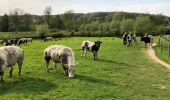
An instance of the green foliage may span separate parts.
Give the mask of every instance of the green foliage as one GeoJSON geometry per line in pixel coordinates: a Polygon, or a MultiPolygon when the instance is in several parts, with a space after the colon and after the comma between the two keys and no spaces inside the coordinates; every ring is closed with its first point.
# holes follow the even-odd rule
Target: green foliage
{"type": "Polygon", "coordinates": [[[8,32],[9,30],[9,19],[8,15],[5,14],[2,18],[0,22],[1,25],[0,26],[2,27],[0,28],[2,32],[8,32]]]}
{"type": "Polygon", "coordinates": [[[115,36],[119,36],[120,34],[119,35],[120,31],[120,22],[118,21],[112,21],[110,24],[109,29],[110,27],[110,32],[115,36]]]}
{"type": "Polygon", "coordinates": [[[73,28],[74,20],[73,22],[74,12],[73,10],[68,10],[70,11],[66,11],[63,16],[63,20],[65,24],[67,30],[71,31],[73,28]]]}
{"type": "Polygon", "coordinates": [[[49,32],[48,25],[46,24],[42,24],[44,25],[39,25],[37,26],[37,30],[36,33],[41,37],[39,38],[44,38],[49,32]]]}
{"type": "Polygon", "coordinates": [[[154,27],[154,31],[155,35],[159,35],[164,34],[162,35],[167,34],[169,35],[170,33],[170,26],[165,26],[162,25],[154,27]]]}
{"type": "Polygon", "coordinates": [[[135,27],[134,25],[135,29],[135,32],[137,32],[141,35],[145,33],[146,32],[150,34],[152,31],[152,29],[154,26],[152,22],[149,17],[150,16],[141,16],[137,17],[137,18],[135,22],[135,27]]]}
{"type": "Polygon", "coordinates": [[[114,21],[121,21],[125,19],[135,19],[136,18],[135,14],[132,14],[124,12],[115,12],[117,13],[113,14],[112,19],[114,21]]]}
{"type": "Polygon", "coordinates": [[[26,13],[24,15],[20,16],[20,20],[22,21],[19,22],[18,29],[20,31],[31,31],[32,30],[31,26],[33,22],[32,21],[32,16],[30,14],[26,13]]]}
{"type": "Polygon", "coordinates": [[[50,25],[50,21],[52,10],[51,6],[47,6],[44,11],[44,17],[46,18],[44,18],[47,25],[49,26],[50,25]]]}
{"type": "Polygon", "coordinates": [[[61,19],[59,15],[55,16],[52,16],[50,20],[50,28],[53,29],[61,29],[59,30],[64,29],[64,23],[62,19],[61,19]]]}
{"type": "MultiPolygon", "coordinates": [[[[81,13],[76,13],[72,10],[67,11],[63,14],[57,15],[51,15],[51,7],[46,7],[45,11],[43,16],[41,16],[26,14],[21,9],[17,9],[13,10],[11,14],[9,16],[9,31],[15,32],[30,31],[35,31],[36,27],[34,26],[40,25],[45,23],[49,25],[48,26],[51,32],[57,32],[57,30],[61,30],[68,31],[69,33],[73,32],[76,33],[71,35],[82,36],[118,36],[122,35],[121,33],[125,31],[129,32],[133,32],[138,33],[135,35],[141,35],[146,32],[150,34],[156,35],[160,32],[167,33],[169,33],[168,29],[169,28],[165,27],[170,25],[170,18],[166,16],[164,16],[160,14],[156,15],[148,14],[130,13],[126,12],[99,12],[83,14],[81,13]]],[[[2,31],[2,28],[0,28],[0,31],[2,31]]],[[[8,23],[7,21],[4,25],[8,23]]]]}
{"type": "Polygon", "coordinates": [[[126,32],[124,31],[129,32],[135,31],[134,30],[134,21],[136,20],[130,19],[123,19],[120,23],[121,28],[120,26],[121,32],[126,32]]]}

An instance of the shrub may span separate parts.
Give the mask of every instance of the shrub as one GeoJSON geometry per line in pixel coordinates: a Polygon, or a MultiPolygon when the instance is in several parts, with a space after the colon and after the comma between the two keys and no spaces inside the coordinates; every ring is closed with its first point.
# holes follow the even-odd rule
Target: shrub
{"type": "Polygon", "coordinates": [[[49,32],[48,25],[46,24],[41,24],[43,25],[38,25],[37,28],[36,33],[37,33],[39,37],[43,39],[49,32]]]}

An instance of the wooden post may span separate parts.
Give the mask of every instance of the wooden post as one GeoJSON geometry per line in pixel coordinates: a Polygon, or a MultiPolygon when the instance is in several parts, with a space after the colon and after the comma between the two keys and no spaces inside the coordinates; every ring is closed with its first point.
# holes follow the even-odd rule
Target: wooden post
{"type": "Polygon", "coordinates": [[[161,41],[161,54],[163,51],[163,46],[162,48],[163,44],[161,41]]]}
{"type": "Polygon", "coordinates": [[[158,41],[158,47],[160,47],[160,43],[161,41],[160,40],[161,36],[159,36],[158,41]]]}
{"type": "Polygon", "coordinates": [[[168,59],[170,55],[170,45],[168,45],[168,59]]]}

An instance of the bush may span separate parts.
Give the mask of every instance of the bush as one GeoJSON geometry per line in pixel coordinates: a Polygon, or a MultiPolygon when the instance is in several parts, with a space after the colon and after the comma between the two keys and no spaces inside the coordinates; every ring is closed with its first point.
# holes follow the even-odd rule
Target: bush
{"type": "Polygon", "coordinates": [[[43,25],[38,25],[37,28],[36,32],[40,38],[42,38],[43,39],[46,35],[47,37],[47,35],[49,32],[48,25],[46,24],[41,24],[43,25]]]}

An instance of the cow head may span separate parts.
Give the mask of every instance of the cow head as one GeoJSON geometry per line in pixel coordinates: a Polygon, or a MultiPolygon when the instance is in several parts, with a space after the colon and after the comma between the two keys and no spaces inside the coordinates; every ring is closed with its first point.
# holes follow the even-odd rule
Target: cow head
{"type": "Polygon", "coordinates": [[[67,69],[68,67],[68,73],[69,77],[73,78],[75,73],[75,66],[78,64],[66,64],[64,65],[67,69]]]}

